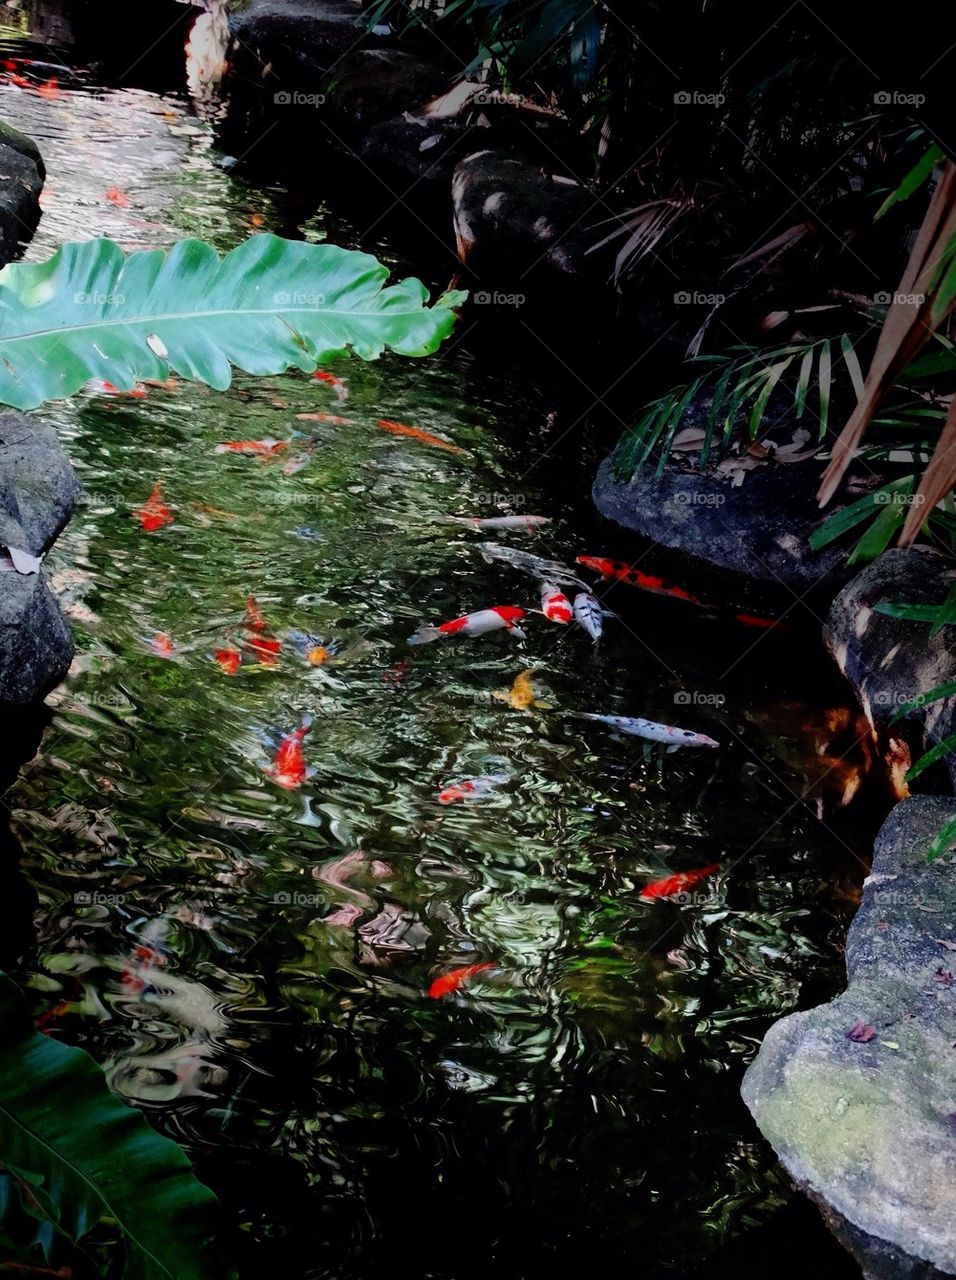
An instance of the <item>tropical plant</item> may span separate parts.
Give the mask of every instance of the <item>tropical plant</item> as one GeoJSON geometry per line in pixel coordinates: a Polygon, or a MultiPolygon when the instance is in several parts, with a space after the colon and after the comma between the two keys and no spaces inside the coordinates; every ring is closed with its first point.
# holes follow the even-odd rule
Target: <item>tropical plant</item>
{"type": "MultiPolygon", "coordinates": [[[[126,1245],[125,1276],[132,1280],[205,1280],[222,1272],[216,1263],[212,1243],[217,1204],[214,1194],[197,1180],[185,1155],[174,1142],[156,1133],[139,1113],[112,1096],[99,1065],[86,1053],[35,1031],[23,994],[7,975],[0,973],[0,1156],[36,1229],[33,1243],[49,1260],[58,1236],[78,1245],[96,1224],[107,1217],[122,1232],[126,1245]]],[[[6,1221],[12,1205],[0,1203],[6,1221]]]]}
{"type": "Polygon", "coordinates": [[[63,245],[46,263],[12,263],[0,272],[0,402],[25,410],[74,393],[90,379],[102,379],[128,391],[139,378],[165,379],[170,370],[222,390],[230,385],[232,365],[256,375],[278,374],[290,368],[313,372],[319,362],[351,352],[369,361],[389,350],[412,357],[432,354],[451,331],[463,293],[448,293],[429,308],[427,290],[414,278],[387,287],[388,270],[372,256],[331,246],[289,241],[265,233],[251,238],[222,257],[202,240],[183,240],[168,250],[146,250],[127,255],[107,238],[63,245]]]}

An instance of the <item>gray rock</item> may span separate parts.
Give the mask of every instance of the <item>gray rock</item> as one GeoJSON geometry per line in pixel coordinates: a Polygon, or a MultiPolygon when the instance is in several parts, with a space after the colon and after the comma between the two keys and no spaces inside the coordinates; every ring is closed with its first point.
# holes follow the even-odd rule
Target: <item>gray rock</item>
{"type": "Polygon", "coordinates": [[[821,465],[813,460],[785,466],[760,468],[746,473],[743,484],[735,488],[730,478],[695,472],[669,463],[658,477],[650,465],[629,480],[617,476],[614,453],[600,467],[591,494],[600,514],[652,541],[731,572],[803,592],[813,587],[838,587],[852,571],[846,568],[846,549],[832,546],[813,553],[807,538],[822,520],[815,498],[821,465]]]}
{"type": "MultiPolygon", "coordinates": [[[[875,611],[880,602],[940,605],[956,582],[956,571],[951,561],[929,550],[890,550],[855,576],[832,604],[824,634],[829,650],[855,690],[866,715],[876,729],[886,732],[894,715],[904,703],[940,685],[956,679],[956,650],[952,643],[952,627],[945,627],[932,637],[930,624],[892,618],[875,611]]],[[[910,712],[891,732],[907,737],[913,758],[956,731],[956,697],[949,697],[910,712]]],[[[952,782],[956,789],[956,755],[945,757],[952,782]]]]}
{"type": "Polygon", "coordinates": [[[40,216],[39,198],[44,183],[45,169],[36,144],[13,127],[0,122],[0,265],[4,265],[15,257],[21,245],[31,238],[40,216]]]}
{"type": "Polygon", "coordinates": [[[465,157],[455,170],[452,191],[459,256],[481,279],[498,280],[519,286],[531,273],[549,269],[560,274],[607,284],[607,265],[586,254],[598,238],[592,224],[601,216],[592,195],[582,184],[558,172],[547,172],[538,164],[496,150],[484,150],[465,157]]]}
{"type": "Polygon", "coordinates": [[[956,944],[956,858],[951,854],[931,865],[925,859],[931,839],[956,812],[956,800],[916,796],[896,806],[877,839],[873,868],[847,940],[848,990],[828,1004],[784,1018],[771,1028],[742,1085],[743,1098],[789,1173],[822,1207],[871,1276],[897,1280],[956,1273],[956,953],[942,943],[956,944]]]}
{"type": "MultiPolygon", "coordinates": [[[[71,517],[81,492],[78,480],[52,428],[13,412],[0,414],[0,548],[14,547],[38,556],[48,549],[71,517]]],[[[41,572],[27,575],[0,568],[0,709],[27,705],[42,696],[66,674],[74,653],[71,635],[41,572]]]]}

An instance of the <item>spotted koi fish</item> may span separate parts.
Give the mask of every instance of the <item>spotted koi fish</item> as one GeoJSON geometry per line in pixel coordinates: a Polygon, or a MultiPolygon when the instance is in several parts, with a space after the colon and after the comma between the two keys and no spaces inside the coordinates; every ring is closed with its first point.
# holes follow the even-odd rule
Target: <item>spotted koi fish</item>
{"type": "Polygon", "coordinates": [[[581,592],[576,595],[573,602],[573,612],[575,621],[590,637],[596,647],[599,642],[603,633],[605,616],[612,616],[605,611],[596,597],[588,592],[581,592]]]}
{"type": "Polygon", "coordinates": [[[410,645],[420,645],[455,636],[477,637],[496,630],[506,629],[520,639],[525,639],[525,634],[516,624],[525,616],[525,610],[515,606],[498,606],[468,614],[440,625],[422,627],[408,639],[410,645]]]}
{"type": "Polygon", "coordinates": [[[644,719],[582,712],[583,718],[604,724],[622,733],[638,737],[651,742],[666,744],[668,753],[684,747],[702,747],[717,748],[720,744],[706,735],[644,719]]]}
{"type": "Polygon", "coordinates": [[[543,614],[549,621],[563,625],[567,625],[572,621],[573,613],[571,602],[561,589],[553,583],[546,581],[541,585],[541,604],[543,614]]]}
{"type": "Polygon", "coordinates": [[[596,572],[606,579],[625,583],[646,591],[691,603],[703,607],[707,607],[704,602],[681,587],[670,583],[659,577],[647,574],[626,562],[605,558],[590,556],[577,556],[575,562],[596,572]]]}
{"type": "Polygon", "coordinates": [[[396,435],[404,436],[443,450],[457,454],[466,454],[465,450],[437,436],[416,427],[405,424],[384,419],[378,419],[377,424],[381,429],[396,435]]]}

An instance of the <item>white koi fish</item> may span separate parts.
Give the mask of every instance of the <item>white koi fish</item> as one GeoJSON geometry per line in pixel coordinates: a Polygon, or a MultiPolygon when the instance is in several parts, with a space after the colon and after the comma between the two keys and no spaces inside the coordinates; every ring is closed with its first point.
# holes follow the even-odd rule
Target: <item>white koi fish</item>
{"type": "Polygon", "coordinates": [[[497,561],[509,564],[517,569],[541,580],[547,580],[556,584],[575,587],[582,590],[587,589],[587,585],[574,575],[567,565],[555,560],[548,560],[520,550],[492,542],[477,543],[478,549],[484,559],[489,562],[497,561]]]}
{"type": "Polygon", "coordinates": [[[548,620],[562,625],[567,625],[572,621],[573,613],[571,602],[561,589],[552,582],[544,581],[541,587],[541,599],[542,611],[548,620]]]}
{"type": "Polygon", "coordinates": [[[648,741],[667,744],[667,751],[672,752],[689,746],[717,748],[720,744],[708,736],[644,719],[582,712],[583,718],[605,724],[623,733],[641,738],[648,741]]]}
{"type": "Polygon", "coordinates": [[[452,523],[476,530],[500,530],[504,531],[517,530],[530,534],[536,529],[551,522],[550,518],[531,515],[515,515],[483,518],[450,516],[443,518],[445,523],[452,523]]]}
{"type": "Polygon", "coordinates": [[[424,626],[409,638],[408,643],[412,645],[420,645],[457,635],[471,637],[480,636],[495,630],[505,629],[520,639],[525,639],[525,633],[516,625],[524,616],[524,610],[515,606],[499,606],[478,611],[436,626],[424,626]]]}
{"type": "Polygon", "coordinates": [[[615,616],[602,608],[597,598],[589,592],[581,592],[575,596],[573,603],[573,610],[574,618],[580,627],[586,631],[596,646],[600,640],[603,633],[604,618],[615,616]]]}

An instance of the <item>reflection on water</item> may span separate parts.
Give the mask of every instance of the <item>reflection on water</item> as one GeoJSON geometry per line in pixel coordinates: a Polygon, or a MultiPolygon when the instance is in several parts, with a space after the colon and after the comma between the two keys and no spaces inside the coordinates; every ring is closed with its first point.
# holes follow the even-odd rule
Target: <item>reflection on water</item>
{"type": "MultiPolygon", "coordinates": [[[[610,603],[622,612],[596,653],[585,635],[530,615],[526,642],[500,635],[412,650],[405,640],[420,624],[493,604],[538,605],[533,581],[476,553],[477,536],[441,517],[490,511],[496,494],[555,523],[520,545],[557,558],[617,548],[560,499],[562,477],[530,474],[536,434],[560,391],[515,382],[454,346],[441,360],[342,364],[350,398],[300,375],[237,383],[226,395],[175,381],[135,399],[92,390],[48,409],[83,476],[86,502],[48,564],[80,648],[41,748],[11,797],[26,870],[39,895],[36,947],[26,973],[47,1029],[88,1047],[106,1067],[113,1088],[183,1140],[238,1222],[247,1271],[328,1277],[538,1275],[586,1262],[640,1264],[645,1275],[684,1274],[730,1235],[767,1221],[787,1195],[737,1096],[739,1076],[770,1020],[836,985],[840,921],[831,890],[838,852],[797,801],[798,774],[768,746],[772,696],[800,665],[776,639],[733,635],[622,588],[610,603]],[[629,713],[690,726],[727,744],[719,751],[652,755],[572,716],[582,709],[629,713]],[[277,788],[264,767],[274,746],[309,714],[315,719],[303,745],[311,775],[298,791],[277,788]],[[213,655],[241,643],[250,593],[282,650],[229,675],[213,655]],[[680,903],[641,900],[647,881],[719,860],[724,870],[680,903]],[[442,806],[437,795],[448,780],[501,773],[511,780],[478,801],[442,806]],[[306,465],[215,451],[224,441],[287,440],[306,465]],[[159,480],[174,521],[151,535],[134,518],[159,480]],[[378,417],[414,424],[464,449],[456,455],[377,428],[378,417]],[[492,967],[441,1000],[425,995],[438,974],[487,961],[492,967]],[[497,697],[528,667],[545,708],[517,709],[497,697]],[[326,652],[311,664],[292,641],[296,631],[326,652]],[[348,418],[302,422],[300,413],[348,418]]],[[[0,113],[38,139],[51,176],[32,257],[45,257],[59,240],[108,233],[129,246],[164,245],[188,231],[227,248],[258,227],[288,231],[283,192],[249,192],[220,168],[209,131],[176,99],[134,90],[72,89],[64,76],[57,97],[7,83],[0,90],[0,113]]],[[[347,242],[350,232],[319,211],[300,233],[347,242]]]]}

